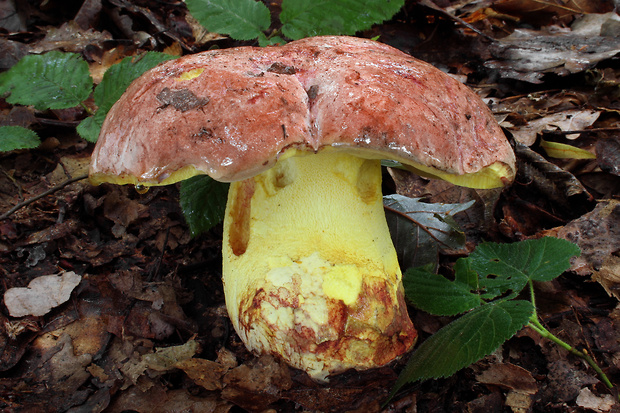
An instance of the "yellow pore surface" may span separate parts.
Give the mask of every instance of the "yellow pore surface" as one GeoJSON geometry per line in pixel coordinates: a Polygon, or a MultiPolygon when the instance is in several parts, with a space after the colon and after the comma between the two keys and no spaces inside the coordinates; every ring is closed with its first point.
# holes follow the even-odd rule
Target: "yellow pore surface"
{"type": "MultiPolygon", "coordinates": [[[[395,310],[381,308],[381,303],[398,308],[397,292],[400,288],[401,274],[386,222],[382,202],[380,161],[363,159],[333,150],[324,150],[316,154],[291,157],[281,160],[271,169],[251,179],[232,183],[224,225],[223,266],[224,284],[228,311],[237,331],[250,349],[259,352],[277,353],[290,363],[319,378],[332,368],[319,356],[303,354],[316,352],[322,342],[342,339],[343,329],[352,323],[345,320],[344,327],[331,324],[338,306],[345,307],[357,314],[355,322],[363,326],[356,334],[355,340],[375,340],[374,334],[381,335],[388,325],[394,325],[395,310]],[[385,290],[376,309],[372,308],[375,298],[365,297],[375,289],[385,290]],[[297,336],[294,340],[290,338],[293,331],[297,336]],[[358,306],[360,300],[366,304],[358,306]]],[[[340,361],[345,368],[349,361],[340,361]]],[[[370,359],[360,363],[371,363],[370,359]]]]}

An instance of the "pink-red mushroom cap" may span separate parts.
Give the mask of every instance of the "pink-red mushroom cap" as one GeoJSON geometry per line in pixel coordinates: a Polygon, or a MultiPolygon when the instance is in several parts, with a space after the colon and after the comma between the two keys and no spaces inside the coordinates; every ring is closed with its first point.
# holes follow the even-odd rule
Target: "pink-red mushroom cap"
{"type": "Polygon", "coordinates": [[[315,152],[327,147],[345,149],[366,158],[396,160],[427,175],[439,177],[465,186],[485,188],[500,187],[513,179],[515,172],[513,151],[486,105],[469,88],[430,65],[382,43],[351,37],[315,37],[267,48],[244,47],[203,52],[164,63],[146,73],[131,85],[107,116],[94,152],[91,169],[91,181],[154,185],[168,184],[196,174],[206,173],[217,180],[230,182],[250,177],[270,168],[288,149],[315,152]]]}

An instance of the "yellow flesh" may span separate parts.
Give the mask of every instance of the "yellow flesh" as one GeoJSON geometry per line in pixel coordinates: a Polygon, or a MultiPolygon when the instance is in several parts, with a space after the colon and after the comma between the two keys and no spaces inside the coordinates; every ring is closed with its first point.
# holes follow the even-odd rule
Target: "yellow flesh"
{"type": "Polygon", "coordinates": [[[306,371],[314,378],[322,380],[329,374],[352,368],[367,368],[387,363],[410,348],[415,339],[415,332],[410,324],[402,298],[401,274],[383,211],[380,161],[362,159],[336,151],[325,151],[317,154],[287,158],[278,162],[275,167],[253,178],[231,184],[224,226],[223,257],[223,273],[225,294],[230,318],[239,334],[250,350],[260,353],[278,354],[293,366],[306,371]]]}

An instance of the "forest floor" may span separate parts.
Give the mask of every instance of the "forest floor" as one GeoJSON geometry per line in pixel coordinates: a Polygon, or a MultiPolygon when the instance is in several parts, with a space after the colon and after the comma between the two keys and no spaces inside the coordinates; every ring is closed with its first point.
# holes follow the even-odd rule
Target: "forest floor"
{"type": "MultiPolygon", "coordinates": [[[[447,269],[457,257],[467,255],[482,241],[510,242],[549,235],[577,243],[583,252],[566,273],[552,282],[537,285],[538,311],[544,325],[561,339],[591,355],[616,387],[610,391],[582,360],[525,328],[504,344],[497,352],[447,378],[408,384],[387,405],[382,407],[407,358],[373,371],[343,373],[322,384],[268,356],[256,357],[247,351],[232,328],[225,307],[221,279],[221,226],[192,238],[180,208],[178,186],[157,187],[141,195],[132,186],[90,185],[86,179],[66,183],[87,173],[93,145],[80,138],[74,128],[85,115],[83,108],[43,111],[11,105],[0,98],[0,124],[33,127],[43,139],[38,149],[0,153],[0,219],[0,293],[27,285],[37,277],[62,273],[80,277],[70,299],[41,316],[12,317],[4,306],[0,310],[0,412],[236,412],[241,411],[402,412],[620,412],[617,393],[620,382],[620,134],[620,21],[609,2],[591,0],[556,6],[528,0],[489,3],[409,2],[393,19],[358,35],[381,40],[442,69],[472,87],[489,105],[515,147],[519,170],[516,183],[501,192],[472,190],[395,171],[385,174],[387,190],[433,202],[456,203],[477,200],[473,208],[455,217],[468,237],[465,249],[440,253],[439,261],[447,269]],[[591,159],[552,158],[544,149],[550,140],[584,149],[596,156],[591,159]]],[[[245,44],[211,33],[199,33],[182,1],[156,2],[120,0],[19,1],[17,13],[10,2],[0,2],[0,70],[8,69],[24,55],[56,50],[79,53],[87,60],[96,83],[106,68],[125,57],[152,50],[178,55],[245,44]]],[[[421,342],[450,320],[409,308],[421,342]]],[[[277,15],[279,1],[268,4],[277,15]]]]}

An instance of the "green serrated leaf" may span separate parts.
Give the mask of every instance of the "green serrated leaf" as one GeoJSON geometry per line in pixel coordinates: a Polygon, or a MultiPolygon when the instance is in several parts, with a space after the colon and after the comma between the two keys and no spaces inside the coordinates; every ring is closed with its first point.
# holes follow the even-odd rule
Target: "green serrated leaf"
{"type": "Polygon", "coordinates": [[[479,290],[479,285],[478,276],[477,272],[471,269],[471,261],[466,258],[459,258],[456,262],[454,267],[455,277],[455,282],[457,282],[468,286],[470,290],[479,290]]]}
{"type": "Polygon", "coordinates": [[[386,218],[394,244],[396,248],[400,264],[402,268],[420,267],[431,263],[436,266],[439,247],[445,247],[457,249],[463,246],[465,239],[464,233],[457,226],[451,216],[468,208],[473,205],[474,201],[462,204],[432,204],[421,202],[419,198],[411,198],[396,194],[384,196],[384,205],[386,209],[386,218]]]}
{"type": "Polygon", "coordinates": [[[273,36],[268,38],[265,34],[261,33],[258,37],[259,46],[263,47],[275,45],[283,45],[287,43],[286,41],[279,36],[273,36]]]}
{"type": "Polygon", "coordinates": [[[79,55],[72,53],[64,53],[57,51],[52,51],[42,55],[30,55],[23,58],[7,72],[0,75],[0,94],[11,93],[7,100],[10,104],[32,105],[39,110],[68,108],[76,106],[88,98],[92,90],[93,83],[89,73],[88,65],[79,55]]]}
{"type": "Polygon", "coordinates": [[[413,268],[406,271],[403,277],[403,283],[406,297],[410,301],[418,308],[433,315],[447,316],[451,316],[463,313],[479,306],[483,303],[479,295],[471,292],[470,286],[456,281],[450,281],[444,277],[422,268],[413,268]]]}
{"type": "Polygon", "coordinates": [[[412,355],[407,365],[400,375],[391,394],[393,394],[406,383],[434,378],[446,377],[494,352],[498,347],[526,325],[533,312],[534,308],[530,302],[521,300],[498,301],[480,306],[444,327],[435,334],[423,342],[412,355]]]}
{"type": "Polygon", "coordinates": [[[38,147],[41,143],[37,134],[32,130],[19,126],[0,126],[0,152],[6,152],[21,149],[30,149],[38,147]]]}
{"type": "Polygon", "coordinates": [[[88,117],[84,119],[80,122],[76,128],[77,133],[84,139],[89,142],[95,143],[97,141],[100,130],[102,125],[103,119],[98,119],[104,116],[98,116],[99,112],[92,116],[88,117]]]}
{"type": "Polygon", "coordinates": [[[280,19],[283,24],[282,31],[286,36],[292,39],[300,39],[306,37],[321,35],[353,35],[360,31],[368,29],[373,25],[389,19],[401,9],[404,4],[404,0],[319,0],[315,1],[301,0],[283,0],[280,19]]]}
{"type": "Polygon", "coordinates": [[[110,67],[104,74],[102,81],[94,90],[94,97],[95,103],[98,107],[97,112],[93,119],[83,124],[78,131],[83,138],[91,142],[96,142],[101,127],[107,113],[113,105],[121,96],[130,84],[141,75],[148,70],[165,61],[175,59],[175,57],[164,53],[156,52],[148,52],[138,56],[131,56],[124,58],[121,62],[110,67]]]}
{"type": "Polygon", "coordinates": [[[511,244],[481,243],[469,257],[471,261],[471,269],[479,273],[480,279],[480,286],[488,291],[485,297],[498,296],[510,290],[519,293],[530,279],[534,281],[549,281],[560,275],[570,267],[570,258],[580,254],[578,246],[565,240],[551,237],[546,237],[539,239],[527,240],[511,244]]]}
{"type": "Polygon", "coordinates": [[[216,33],[228,35],[237,40],[249,40],[254,39],[260,36],[262,32],[268,29],[271,23],[270,11],[262,2],[251,0],[186,0],[186,4],[193,17],[197,20],[208,30],[216,33]]]}
{"type": "Polygon", "coordinates": [[[180,203],[186,220],[193,236],[207,231],[223,220],[227,200],[228,188],[228,184],[216,181],[206,175],[199,175],[182,182],[180,188],[180,203]]]}

